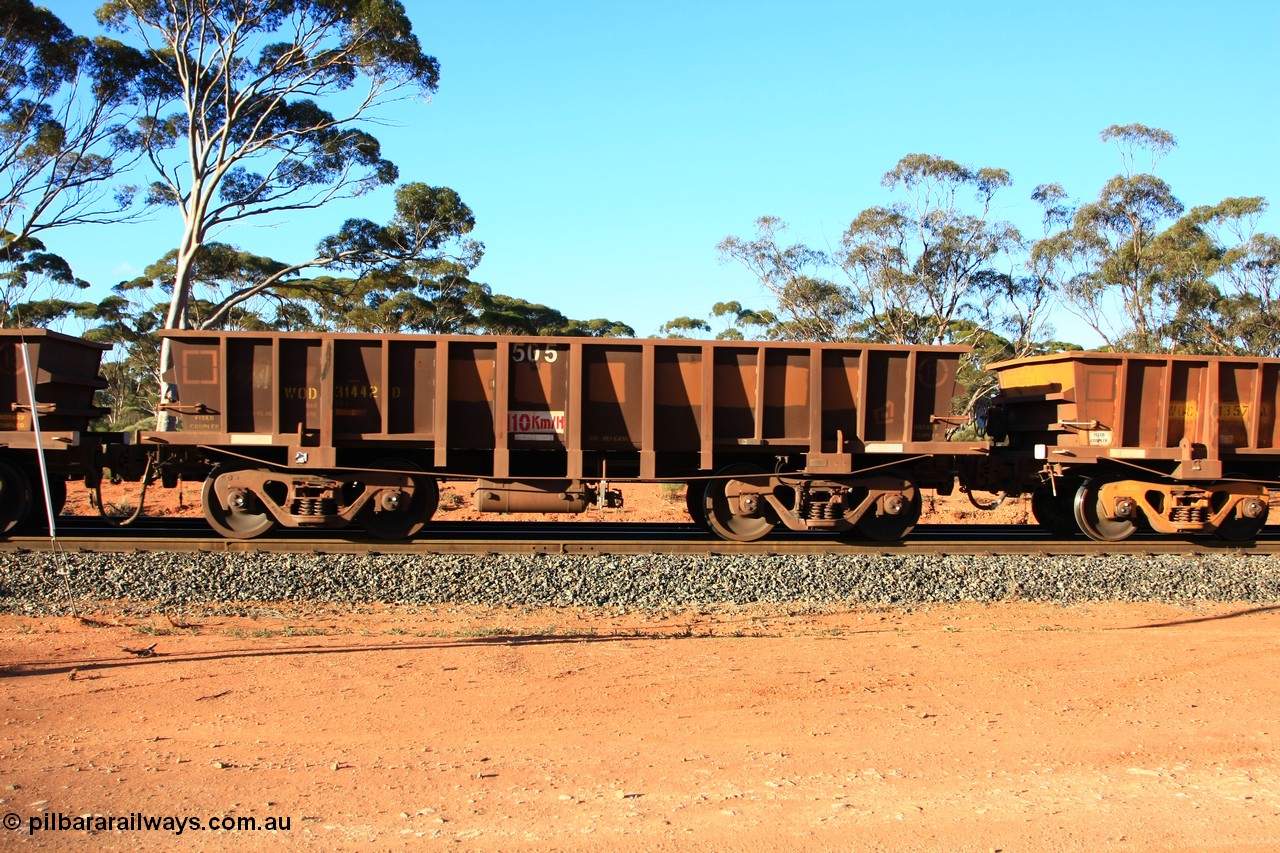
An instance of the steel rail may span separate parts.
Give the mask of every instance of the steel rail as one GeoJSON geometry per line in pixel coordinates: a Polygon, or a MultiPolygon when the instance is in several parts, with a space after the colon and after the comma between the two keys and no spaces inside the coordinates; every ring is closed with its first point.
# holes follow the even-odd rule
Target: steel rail
{"type": "MultiPolygon", "coordinates": [[[[522,554],[599,555],[667,555],[714,556],[747,555],[785,557],[816,555],[871,556],[933,556],[956,555],[1000,557],[1006,555],[1063,556],[1139,555],[1280,554],[1280,528],[1268,527],[1256,542],[1231,542],[1208,537],[1185,538],[1141,534],[1122,542],[1097,542],[1083,538],[1056,538],[1025,526],[923,525],[904,543],[857,541],[806,534],[780,534],[753,543],[724,541],[691,524],[634,524],[510,522],[467,522],[436,526],[430,533],[410,541],[388,542],[359,536],[297,532],[249,540],[232,540],[211,535],[200,521],[184,527],[169,525],[137,530],[125,537],[119,530],[100,531],[86,525],[64,527],[57,542],[68,552],[129,554],[134,552],[235,553],[478,555],[522,554]]],[[[53,546],[47,537],[14,537],[0,542],[0,552],[47,551],[53,546]]]]}

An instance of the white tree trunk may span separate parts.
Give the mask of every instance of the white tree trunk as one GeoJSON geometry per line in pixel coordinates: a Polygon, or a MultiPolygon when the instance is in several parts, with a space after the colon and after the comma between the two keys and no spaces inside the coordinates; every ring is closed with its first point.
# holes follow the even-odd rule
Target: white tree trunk
{"type": "MultiPolygon", "coordinates": [[[[188,235],[184,235],[183,244],[176,261],[174,285],[164,329],[181,329],[187,327],[187,308],[190,291],[191,268],[195,249],[199,244],[188,235]]],[[[178,402],[177,385],[166,380],[166,375],[170,374],[174,365],[171,338],[162,338],[157,380],[160,392],[156,423],[156,430],[162,432],[173,431],[176,427],[176,416],[172,411],[165,409],[164,405],[178,402]]]]}

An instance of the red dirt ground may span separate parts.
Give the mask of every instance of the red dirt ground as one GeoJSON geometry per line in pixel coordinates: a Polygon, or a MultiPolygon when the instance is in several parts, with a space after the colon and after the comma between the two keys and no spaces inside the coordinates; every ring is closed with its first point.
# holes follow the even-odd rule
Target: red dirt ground
{"type": "Polygon", "coordinates": [[[4,849],[405,849],[456,841],[455,849],[720,850],[1280,850],[1279,614],[1274,607],[1101,604],[1066,608],[1013,602],[997,606],[940,606],[918,610],[733,608],[648,615],[562,609],[380,608],[368,612],[264,610],[259,618],[131,616],[110,609],[92,619],[0,617],[0,685],[5,719],[0,763],[0,809],[22,827],[2,834],[4,849]],[[32,817],[136,814],[291,818],[289,832],[107,831],[26,833],[32,817]]]}
{"type": "MultiPolygon", "coordinates": [[[[89,619],[0,616],[0,694],[4,718],[0,763],[0,813],[20,828],[0,830],[0,849],[363,849],[592,850],[1270,851],[1280,849],[1280,610],[1273,606],[1096,604],[1067,607],[1012,602],[903,610],[860,607],[729,607],[646,614],[563,609],[262,607],[256,618],[152,613],[105,603],[89,619]],[[290,819],[289,831],[167,831],[27,832],[31,821],[134,815],[290,819]]],[[[652,490],[627,500],[660,516],[681,517],[683,504],[652,490]]]]}

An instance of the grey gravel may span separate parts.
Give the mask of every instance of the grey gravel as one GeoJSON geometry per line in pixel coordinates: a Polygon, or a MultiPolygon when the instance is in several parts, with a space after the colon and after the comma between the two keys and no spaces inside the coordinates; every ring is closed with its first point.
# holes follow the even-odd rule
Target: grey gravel
{"type": "Polygon", "coordinates": [[[137,601],[160,605],[268,602],[356,604],[475,604],[495,606],[573,606],[659,609],[692,605],[770,603],[913,605],[934,602],[992,602],[1015,600],[1068,603],[1100,600],[1182,602],[1219,601],[1280,602],[1280,559],[1254,555],[1058,557],[1028,556],[623,556],[582,557],[551,555],[519,556],[212,554],[65,554],[0,553],[0,613],[64,613],[69,601],[137,601]]]}

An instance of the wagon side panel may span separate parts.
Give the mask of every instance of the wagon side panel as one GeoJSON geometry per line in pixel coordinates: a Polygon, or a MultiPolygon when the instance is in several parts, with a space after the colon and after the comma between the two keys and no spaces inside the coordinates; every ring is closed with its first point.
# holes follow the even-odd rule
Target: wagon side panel
{"type": "Polygon", "coordinates": [[[695,452],[700,451],[704,428],[703,415],[705,390],[702,379],[702,366],[703,350],[695,346],[663,346],[655,348],[654,359],[654,449],[659,452],[695,452]]]}
{"type": "Polygon", "coordinates": [[[434,339],[397,338],[389,342],[385,349],[386,364],[381,365],[385,377],[383,393],[388,436],[403,440],[433,441],[435,436],[438,390],[436,386],[438,346],[434,339]]]}
{"type": "Polygon", "coordinates": [[[271,436],[279,432],[276,419],[277,362],[275,341],[263,338],[243,338],[228,335],[225,348],[226,356],[223,379],[226,402],[226,419],[227,431],[232,433],[271,436]]]}
{"type": "Polygon", "coordinates": [[[912,408],[911,441],[919,443],[946,442],[948,429],[960,422],[954,417],[962,403],[967,391],[960,379],[961,353],[923,349],[918,352],[915,374],[915,400],[912,408]]]}
{"type": "Polygon", "coordinates": [[[276,389],[278,412],[277,431],[285,435],[297,436],[300,444],[317,444],[324,421],[323,414],[329,410],[329,402],[322,396],[325,389],[322,375],[324,349],[320,341],[314,338],[281,338],[277,344],[278,385],[276,389]]]}
{"type": "Polygon", "coordinates": [[[763,400],[762,438],[769,443],[787,448],[807,448],[810,444],[810,425],[812,352],[808,349],[786,347],[778,349],[764,349],[765,366],[763,400]]]}
{"type": "Polygon", "coordinates": [[[448,395],[445,401],[447,421],[447,433],[450,448],[467,449],[494,449],[496,437],[494,420],[496,397],[497,362],[497,344],[491,340],[478,340],[474,342],[452,342],[449,348],[448,373],[448,395]]]}
{"type": "Polygon", "coordinates": [[[563,342],[550,343],[518,341],[509,344],[507,355],[508,365],[506,396],[506,432],[509,448],[536,451],[565,451],[568,433],[569,390],[574,361],[570,344],[563,342]]]}
{"type": "Polygon", "coordinates": [[[227,384],[227,349],[225,335],[182,336],[170,335],[173,364],[164,377],[165,381],[177,387],[177,400],[167,401],[167,405],[176,406],[185,432],[219,434],[231,431],[227,396],[225,392],[227,384]]]}
{"type": "Polygon", "coordinates": [[[713,442],[718,448],[729,449],[757,442],[760,436],[757,430],[757,397],[759,348],[721,345],[714,349],[711,393],[713,401],[713,442]]]}
{"type": "Polygon", "coordinates": [[[1280,450],[1280,389],[1280,362],[1269,362],[1262,365],[1262,373],[1258,396],[1259,406],[1257,413],[1258,433],[1258,450],[1276,451],[1280,450]]]}
{"type": "Polygon", "coordinates": [[[823,348],[821,352],[821,369],[820,444],[822,453],[831,454],[847,452],[852,441],[861,444],[865,414],[861,402],[864,396],[862,385],[866,374],[863,368],[865,351],[856,348],[840,349],[823,348]]]}

